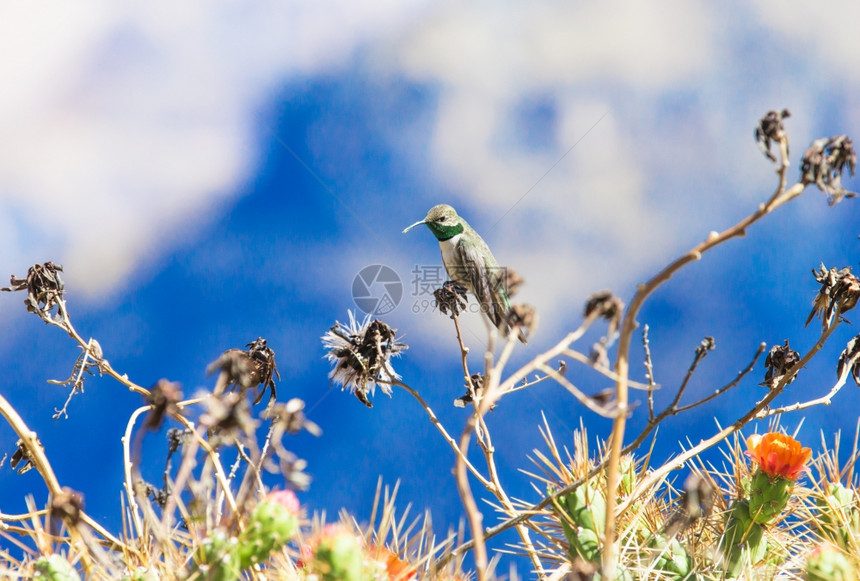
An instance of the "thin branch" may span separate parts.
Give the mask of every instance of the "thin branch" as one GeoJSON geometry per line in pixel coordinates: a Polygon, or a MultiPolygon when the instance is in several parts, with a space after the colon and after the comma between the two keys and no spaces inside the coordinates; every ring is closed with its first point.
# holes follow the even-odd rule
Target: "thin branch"
{"type": "MultiPolygon", "coordinates": [[[[448,433],[444,426],[427,403],[423,399],[415,389],[400,381],[395,381],[389,382],[383,381],[383,383],[389,383],[405,390],[413,396],[424,409],[433,424],[441,434],[443,438],[452,448],[457,455],[461,455],[461,450],[458,444],[448,433]]],[[[491,486],[491,482],[476,469],[469,461],[467,457],[462,458],[470,472],[489,490],[491,486]]]]}
{"type": "Polygon", "coordinates": [[[782,158],[778,171],[779,183],[773,195],[753,213],[735,225],[720,233],[712,232],[705,240],[667,266],[639,288],[626,311],[622,325],[616,362],[616,371],[621,378],[616,385],[616,404],[619,413],[614,421],[609,444],[609,458],[606,477],[606,519],[604,531],[604,548],[602,556],[602,575],[610,579],[614,578],[616,565],[615,528],[617,494],[620,477],[620,462],[626,425],[628,404],[629,355],[633,334],[637,325],[636,318],[646,299],[658,288],[686,265],[701,258],[704,253],[731,239],[745,235],[747,228],[765,216],[802,193],[806,184],[799,182],[786,191],[786,173],[789,165],[786,138],[779,141],[782,158]]]}

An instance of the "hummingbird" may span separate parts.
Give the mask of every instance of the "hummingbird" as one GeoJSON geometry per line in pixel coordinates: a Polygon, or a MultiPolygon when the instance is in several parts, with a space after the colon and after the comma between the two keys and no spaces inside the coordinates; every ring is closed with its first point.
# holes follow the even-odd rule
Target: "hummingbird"
{"type": "MultiPolygon", "coordinates": [[[[448,204],[440,204],[431,208],[423,219],[402,230],[404,234],[415,227],[423,224],[427,226],[439,242],[444,267],[451,280],[464,287],[474,295],[481,307],[482,311],[496,328],[506,334],[511,329],[507,319],[511,306],[506,286],[506,272],[498,264],[488,246],[478,233],[448,204]]],[[[521,331],[518,336],[521,342],[526,343],[525,337],[521,331]]]]}

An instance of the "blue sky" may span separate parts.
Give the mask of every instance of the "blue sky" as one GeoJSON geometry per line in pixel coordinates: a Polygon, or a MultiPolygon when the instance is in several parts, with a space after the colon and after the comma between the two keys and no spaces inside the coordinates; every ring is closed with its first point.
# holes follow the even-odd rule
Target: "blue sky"
{"type": "MultiPolygon", "coordinates": [[[[412,1],[403,3],[295,2],[216,7],[202,2],[167,8],[145,4],[83,3],[72,10],[3,7],[0,118],[4,127],[0,165],[0,272],[23,275],[31,264],[51,260],[64,264],[71,315],[80,333],[98,339],[112,365],[145,387],[164,377],[183,383],[187,395],[213,384],[203,370],[224,350],[263,336],[277,353],[281,398],[301,397],[324,435],[288,441],[308,463],[314,484],[300,498],[311,510],[347,508],[366,519],[378,476],[401,481],[401,503],[430,508],[440,533],[462,514],[452,475],[453,457],[415,402],[399,390],[368,411],[353,397],[330,388],[319,337],[352,307],[352,279],[363,266],[384,263],[402,275],[408,294],[386,319],[411,347],[394,366],[428,401],[451,431],[459,432],[466,415],[450,403],[462,390],[451,321],[435,314],[413,315],[410,273],[415,265],[440,265],[438,247],[428,231],[399,232],[437,203],[451,203],[486,238],[500,263],[514,267],[527,279],[520,298],[535,305],[542,320],[537,334],[513,359],[522,364],[578,325],[587,294],[608,287],[628,301],[637,284],[709,233],[734,224],[770,195],[776,183],[773,168],[752,142],[753,127],[766,110],[788,108],[794,178],[803,151],[815,137],[860,133],[860,58],[851,40],[860,8],[847,0],[825,13],[800,2],[653,2],[505,4],[412,1]]],[[[684,271],[656,294],[638,319],[650,325],[660,398],[670,398],[703,335],[715,336],[717,345],[690,386],[690,395],[709,393],[745,366],[760,341],[808,349],[817,339],[817,326],[802,327],[817,288],[809,270],[817,266],[857,266],[858,210],[854,199],[829,208],[822,194],[809,188],[803,197],[684,271]]],[[[62,483],[85,492],[89,512],[118,529],[122,431],[140,400],[109,379],[93,378],[71,404],[69,420],[50,420],[67,393],[44,380],[68,377],[78,351],[67,338],[24,311],[21,295],[1,295],[0,363],[7,372],[3,392],[45,443],[62,483]]],[[[507,397],[490,417],[504,479],[514,496],[537,499],[517,468],[529,468],[543,409],[560,444],[582,422],[603,436],[609,424],[588,414],[558,386],[544,385],[507,397]]],[[[681,440],[698,441],[737,417],[761,395],[762,366],[728,397],[665,423],[657,443],[658,459],[677,451],[681,440]]],[[[826,392],[834,381],[836,357],[857,328],[846,326],[782,397],[783,404],[826,392]]],[[[854,432],[858,388],[849,384],[830,408],[809,411],[799,435],[811,444],[839,429],[854,432]]],[[[45,499],[37,474],[16,475],[6,466],[0,474],[0,511],[23,511],[26,492],[45,499]]],[[[576,367],[571,377],[589,393],[607,386],[606,381],[576,367]]],[[[476,352],[484,325],[474,319],[467,324],[476,352]]],[[[0,429],[3,450],[10,453],[16,440],[10,429],[0,429]]],[[[640,408],[631,421],[631,433],[645,422],[640,408]]],[[[802,420],[797,414],[783,420],[792,429],[802,420]]]]}

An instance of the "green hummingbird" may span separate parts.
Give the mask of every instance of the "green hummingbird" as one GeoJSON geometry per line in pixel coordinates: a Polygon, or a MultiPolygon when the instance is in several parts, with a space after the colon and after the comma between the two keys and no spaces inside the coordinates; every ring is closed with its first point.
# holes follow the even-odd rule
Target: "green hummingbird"
{"type": "MultiPolygon", "coordinates": [[[[506,271],[499,266],[488,246],[478,233],[449,205],[439,204],[430,209],[424,219],[413,224],[403,230],[404,234],[416,226],[423,224],[427,226],[439,242],[444,266],[451,280],[464,287],[476,297],[483,312],[497,329],[506,334],[510,329],[507,317],[511,307],[506,285],[506,271]]],[[[520,331],[519,340],[526,344],[526,337],[520,331]]]]}

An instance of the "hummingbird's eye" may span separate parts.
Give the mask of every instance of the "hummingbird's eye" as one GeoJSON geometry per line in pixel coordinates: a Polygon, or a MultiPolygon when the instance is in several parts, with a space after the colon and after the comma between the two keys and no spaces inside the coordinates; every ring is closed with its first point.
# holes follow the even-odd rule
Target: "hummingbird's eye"
{"type": "Polygon", "coordinates": [[[443,216],[438,219],[439,222],[445,222],[447,218],[446,216],[443,216]]]}

